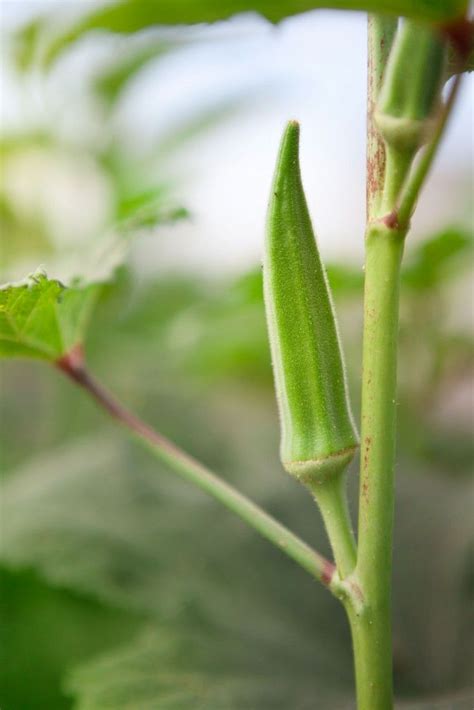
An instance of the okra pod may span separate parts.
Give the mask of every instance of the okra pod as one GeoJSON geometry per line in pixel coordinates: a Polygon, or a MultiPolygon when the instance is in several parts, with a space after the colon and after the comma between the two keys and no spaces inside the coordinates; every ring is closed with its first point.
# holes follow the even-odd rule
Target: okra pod
{"type": "Polygon", "coordinates": [[[374,116],[377,127],[388,145],[402,151],[416,152],[427,138],[434,111],[440,101],[443,78],[445,73],[446,43],[435,28],[406,19],[398,30],[391,51],[374,116]]]}
{"type": "Polygon", "coordinates": [[[351,413],[342,354],[327,277],[318,252],[301,180],[299,161],[299,124],[290,121],[282,138],[269,206],[263,270],[265,303],[277,398],[281,423],[281,459],[286,470],[307,485],[320,484],[345,469],[356,451],[358,440],[351,413]]]}

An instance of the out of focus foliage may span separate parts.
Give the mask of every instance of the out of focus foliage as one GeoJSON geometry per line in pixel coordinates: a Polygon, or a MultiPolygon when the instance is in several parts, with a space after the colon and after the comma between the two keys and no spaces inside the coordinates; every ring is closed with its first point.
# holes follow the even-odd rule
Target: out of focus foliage
{"type": "Polygon", "coordinates": [[[20,67],[28,67],[38,48],[43,50],[42,59],[47,66],[73,43],[91,31],[106,31],[123,34],[128,34],[159,25],[173,25],[216,22],[244,12],[257,12],[273,22],[278,22],[286,17],[318,8],[327,8],[384,12],[414,17],[421,20],[448,21],[458,19],[467,10],[466,0],[283,0],[277,3],[272,0],[227,0],[217,3],[212,0],[119,0],[81,13],[79,18],[74,17],[65,27],[60,27],[60,32],[52,30],[48,16],[37,19],[25,26],[17,37],[17,61],[20,67]]]}
{"type": "MultiPolygon", "coordinates": [[[[83,710],[161,709],[262,710],[348,707],[352,696],[351,644],[342,610],[327,592],[225,510],[173,476],[122,436],[84,396],[45,364],[15,362],[2,365],[1,433],[2,457],[1,643],[0,704],[4,710],[77,708],[83,710]]],[[[91,272],[101,282],[115,270],[115,277],[95,294],[96,308],[87,337],[87,352],[92,368],[122,399],[164,433],[217,470],[323,551],[328,550],[323,529],[309,497],[283,473],[278,457],[278,430],[264,317],[260,266],[234,280],[209,281],[184,275],[143,278],[130,264],[116,269],[122,255],[106,267],[93,249],[102,236],[112,239],[146,234],[159,240],[159,225],[187,215],[160,171],[162,157],[242,104],[242,96],[233,96],[226,105],[206,106],[139,157],[124,143],[112,119],[126,87],[143,68],[191,38],[185,35],[136,37],[108,55],[88,86],[97,133],[66,139],[57,124],[2,137],[4,168],[0,195],[5,277],[18,277],[44,263],[51,277],[91,272]]],[[[403,281],[399,416],[400,428],[394,589],[396,685],[401,707],[471,708],[472,631],[468,611],[473,592],[471,499],[472,438],[470,430],[473,345],[465,330],[466,277],[473,247],[472,235],[455,225],[408,247],[403,281]]],[[[344,343],[353,399],[358,402],[363,268],[339,262],[328,266],[344,343]]],[[[350,483],[353,505],[357,494],[357,470],[350,483]]],[[[24,37],[34,40],[36,29],[31,25],[24,37]]]]}
{"type": "MultiPolygon", "coordinates": [[[[5,467],[3,499],[4,643],[15,637],[14,661],[2,666],[1,691],[4,708],[34,707],[38,697],[48,698],[48,708],[68,707],[74,694],[78,708],[122,708],[133,698],[139,707],[274,708],[313,707],[315,697],[326,707],[337,707],[351,694],[351,657],[345,621],[336,603],[303,573],[216,504],[173,477],[122,437],[80,393],[44,367],[15,363],[3,368],[2,432],[5,467]],[[47,653],[43,637],[59,639],[47,653]]],[[[231,283],[208,283],[185,277],[165,278],[137,287],[129,270],[122,268],[116,281],[103,291],[89,337],[88,352],[93,368],[130,404],[165,433],[210,464],[324,550],[325,537],[310,500],[282,472],[277,453],[278,436],[265,329],[259,269],[231,283]]],[[[472,345],[449,323],[453,292],[467,259],[461,252],[448,256],[438,279],[406,288],[403,305],[401,390],[399,416],[401,426],[396,557],[395,628],[397,684],[400,696],[465,695],[470,679],[470,632],[465,622],[472,588],[469,555],[472,523],[469,516],[471,441],[459,392],[465,387],[472,345]]],[[[360,315],[361,293],[351,267],[329,267],[351,370],[357,371],[360,343],[347,324],[360,315]],[[338,285],[342,271],[348,271],[347,285],[338,285]]],[[[413,250],[407,261],[406,279],[433,245],[452,238],[469,249],[464,233],[449,229],[413,250]]]]}

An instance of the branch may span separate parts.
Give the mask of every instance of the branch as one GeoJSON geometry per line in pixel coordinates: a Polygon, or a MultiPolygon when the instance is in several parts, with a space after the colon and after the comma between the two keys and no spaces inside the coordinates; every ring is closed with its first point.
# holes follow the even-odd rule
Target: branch
{"type": "Polygon", "coordinates": [[[76,347],[55,363],[60,370],[89,394],[101,408],[124,427],[159,459],[168,465],[180,475],[217,499],[290,557],[337,596],[348,595],[347,589],[341,587],[334,564],[319,554],[292,532],[204,466],[121,405],[89,372],[86,367],[81,347],[76,347]]]}
{"type": "Polygon", "coordinates": [[[433,136],[407,178],[399,199],[399,203],[395,210],[397,220],[400,225],[406,225],[410,219],[420,192],[431,167],[449,118],[459,90],[462,75],[461,73],[456,75],[452,82],[448,96],[441,109],[439,117],[435,127],[433,136]]]}

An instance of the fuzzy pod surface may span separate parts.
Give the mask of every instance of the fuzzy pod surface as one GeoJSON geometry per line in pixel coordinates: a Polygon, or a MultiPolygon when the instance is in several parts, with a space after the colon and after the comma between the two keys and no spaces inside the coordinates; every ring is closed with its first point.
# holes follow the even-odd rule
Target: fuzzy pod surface
{"type": "Polygon", "coordinates": [[[319,255],[301,180],[299,161],[299,124],[293,121],[288,124],[281,142],[269,205],[263,265],[265,303],[276,391],[281,424],[281,459],[286,470],[306,484],[323,482],[326,478],[345,469],[356,451],[358,440],[351,413],[344,367],[333,306],[325,271],[319,255]]]}

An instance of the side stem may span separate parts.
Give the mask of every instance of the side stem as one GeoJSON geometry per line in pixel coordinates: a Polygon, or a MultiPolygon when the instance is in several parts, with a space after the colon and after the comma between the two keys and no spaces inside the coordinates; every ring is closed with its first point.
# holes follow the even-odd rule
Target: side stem
{"type": "Polygon", "coordinates": [[[396,210],[398,222],[403,225],[408,222],[415,207],[418,196],[430,170],[438,148],[446,127],[459,91],[462,77],[461,73],[456,75],[452,82],[447,99],[442,106],[434,131],[434,133],[415,166],[408,177],[399,198],[396,210]]]}
{"type": "Polygon", "coordinates": [[[120,404],[87,370],[81,349],[76,348],[56,362],[57,367],[91,396],[101,408],[117,421],[142,444],[146,446],[156,457],[169,466],[181,476],[194,484],[218,500],[235,513],[263,536],[278,547],[314,577],[340,597],[341,592],[334,564],[319,554],[292,532],[243,495],[173,443],[157,432],[120,404]]]}
{"type": "Polygon", "coordinates": [[[345,471],[330,478],[321,485],[314,485],[311,489],[313,495],[318,504],[325,526],[335,559],[339,577],[343,580],[352,573],[356,565],[356,546],[347,501],[345,471]]]}

